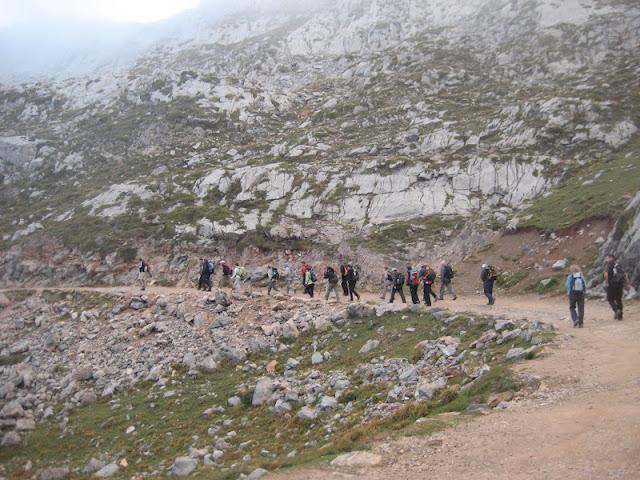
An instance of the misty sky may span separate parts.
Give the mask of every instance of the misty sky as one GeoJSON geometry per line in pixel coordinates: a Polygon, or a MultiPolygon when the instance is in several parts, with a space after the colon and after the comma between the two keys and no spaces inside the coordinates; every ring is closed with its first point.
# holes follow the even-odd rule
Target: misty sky
{"type": "MultiPolygon", "coordinates": [[[[28,23],[39,22],[48,19],[62,20],[67,21],[82,20],[147,23],[166,19],[196,6],[201,0],[0,0],[0,28],[28,23]]],[[[233,0],[227,0],[219,3],[233,3],[233,0]]]]}

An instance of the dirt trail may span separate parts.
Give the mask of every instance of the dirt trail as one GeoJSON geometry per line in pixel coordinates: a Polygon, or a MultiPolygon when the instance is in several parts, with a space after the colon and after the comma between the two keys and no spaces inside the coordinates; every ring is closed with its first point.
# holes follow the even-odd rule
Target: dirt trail
{"type": "Polygon", "coordinates": [[[423,478],[492,480],[501,479],[517,480],[531,479],[560,480],[615,479],[640,480],[640,310],[636,304],[629,307],[624,322],[614,322],[607,304],[597,301],[588,302],[584,329],[571,329],[568,319],[568,308],[563,298],[541,299],[536,297],[500,298],[497,305],[491,308],[484,305],[481,297],[469,297],[437,304],[455,311],[491,312],[513,318],[538,319],[556,326],[559,331],[556,345],[548,349],[542,358],[523,364],[522,369],[543,379],[539,393],[532,398],[472,421],[460,423],[431,437],[417,437],[405,438],[374,446],[373,451],[382,454],[383,466],[352,471],[338,471],[331,469],[288,471],[268,478],[286,480],[325,480],[351,478],[376,479],[419,479],[423,478]]]}
{"type": "MultiPolygon", "coordinates": [[[[607,303],[594,300],[588,302],[585,329],[572,329],[568,320],[568,306],[563,297],[543,299],[534,296],[499,298],[497,306],[487,307],[480,295],[435,304],[453,311],[496,314],[516,319],[524,318],[537,319],[554,325],[559,331],[556,343],[546,349],[542,357],[523,364],[518,368],[542,379],[542,386],[537,394],[510,407],[470,421],[454,422],[454,426],[432,436],[403,438],[374,445],[373,451],[383,456],[382,466],[353,470],[336,470],[330,467],[287,471],[268,477],[280,480],[327,480],[348,478],[410,480],[425,478],[490,480],[509,479],[580,480],[601,479],[640,480],[640,305],[634,304],[627,308],[624,322],[614,322],[607,303]]],[[[110,287],[106,288],[71,288],[53,289],[64,291],[94,291],[109,294],[133,294],[141,291],[134,287],[110,287]]],[[[201,294],[191,289],[152,287],[146,293],[170,295],[186,293],[201,294]]],[[[365,294],[363,300],[378,302],[377,296],[365,294]]]]}

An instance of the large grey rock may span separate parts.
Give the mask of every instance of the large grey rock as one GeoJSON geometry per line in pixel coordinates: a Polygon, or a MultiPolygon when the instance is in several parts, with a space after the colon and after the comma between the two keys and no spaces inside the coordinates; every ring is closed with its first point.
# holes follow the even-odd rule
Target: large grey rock
{"type": "Polygon", "coordinates": [[[88,366],[82,366],[74,370],[72,374],[72,378],[77,381],[85,381],[90,380],[93,376],[93,371],[92,367],[88,366]]]}
{"type": "Polygon", "coordinates": [[[4,406],[0,412],[0,417],[5,418],[22,418],[25,416],[25,412],[21,405],[17,400],[13,400],[8,403],[4,406]]]}
{"type": "Polygon", "coordinates": [[[262,406],[268,402],[273,392],[273,382],[271,378],[267,377],[261,377],[257,382],[255,387],[253,396],[252,401],[252,406],[262,406]]]}
{"type": "Polygon", "coordinates": [[[171,475],[180,476],[187,476],[191,474],[196,469],[198,464],[198,460],[188,457],[179,457],[175,459],[175,460],[170,470],[171,475]]]}
{"type": "Polygon", "coordinates": [[[93,473],[98,471],[104,467],[106,463],[102,461],[95,458],[91,458],[85,465],[82,470],[83,473],[93,473]]]}

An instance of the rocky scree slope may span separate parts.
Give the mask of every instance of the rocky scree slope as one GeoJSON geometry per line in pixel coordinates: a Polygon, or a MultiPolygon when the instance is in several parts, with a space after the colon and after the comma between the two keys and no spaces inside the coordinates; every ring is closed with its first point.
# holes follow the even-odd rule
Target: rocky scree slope
{"type": "Polygon", "coordinates": [[[197,478],[234,478],[259,468],[273,469],[301,463],[354,448],[384,430],[407,432],[432,431],[442,423],[430,417],[445,412],[472,413],[508,407],[507,402],[537,390],[539,380],[513,377],[509,364],[536,355],[553,333],[539,322],[450,314],[435,308],[427,314],[422,309],[400,306],[355,304],[330,306],[283,297],[255,297],[232,303],[222,291],[207,299],[192,293],[140,296],[108,293],[45,291],[37,294],[21,291],[2,297],[0,353],[0,426],[2,433],[0,458],[4,474],[13,479],[44,477],[54,469],[64,478],[112,477],[121,478],[193,474],[197,478]]]}
{"type": "MultiPolygon", "coordinates": [[[[163,42],[142,56],[133,67],[114,74],[3,86],[0,93],[0,157],[4,282],[18,282],[44,262],[30,257],[28,245],[41,245],[82,258],[103,259],[123,247],[136,249],[143,240],[154,239],[153,248],[172,242],[232,241],[250,235],[257,245],[270,240],[356,247],[372,237],[368,250],[401,251],[414,226],[425,226],[423,239],[436,246],[451,240],[462,231],[537,226],[528,209],[586,169],[596,172],[622,150],[637,162],[640,12],[634,1],[572,0],[567,2],[486,0],[444,2],[358,0],[320,3],[300,10],[272,6],[236,14],[211,24],[202,18],[190,39],[163,42]]],[[[68,278],[88,278],[59,264],[68,278]]],[[[108,283],[106,274],[89,279],[108,283]]],[[[623,191],[612,204],[625,202],[623,191]]]]}

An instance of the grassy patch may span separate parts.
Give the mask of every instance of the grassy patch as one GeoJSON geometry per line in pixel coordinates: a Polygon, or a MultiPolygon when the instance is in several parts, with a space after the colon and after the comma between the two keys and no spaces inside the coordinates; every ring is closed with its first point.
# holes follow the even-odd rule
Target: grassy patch
{"type": "Polygon", "coordinates": [[[534,205],[523,213],[523,217],[532,216],[527,220],[523,221],[521,225],[534,227],[547,231],[552,231],[572,226],[590,218],[605,217],[616,219],[622,212],[628,200],[628,196],[633,195],[640,190],[640,140],[637,135],[635,139],[624,149],[604,161],[597,161],[583,167],[576,166],[567,175],[567,179],[554,189],[549,196],[537,200],[534,205]]]}

